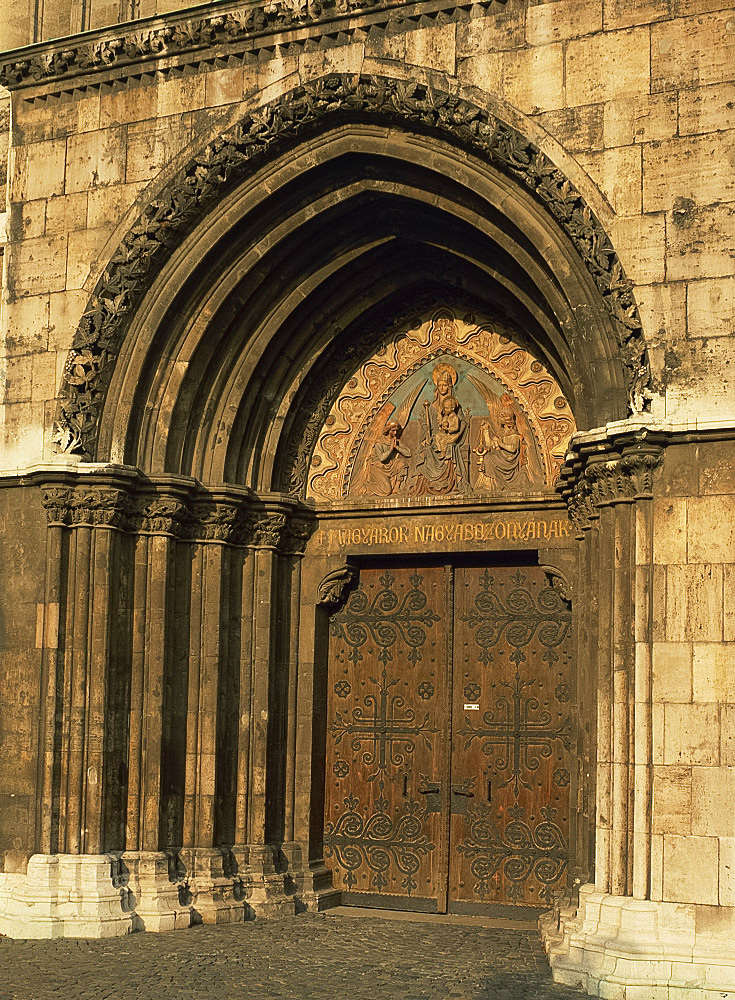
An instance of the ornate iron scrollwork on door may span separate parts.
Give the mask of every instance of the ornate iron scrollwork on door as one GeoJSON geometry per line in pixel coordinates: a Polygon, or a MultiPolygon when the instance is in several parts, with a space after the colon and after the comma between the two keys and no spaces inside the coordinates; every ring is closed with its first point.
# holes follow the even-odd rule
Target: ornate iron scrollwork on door
{"type": "Polygon", "coordinates": [[[426,641],[427,631],[440,618],[429,606],[426,595],[421,588],[423,577],[416,571],[410,576],[411,588],[400,597],[393,588],[397,578],[387,570],[380,577],[381,588],[371,601],[362,586],[352,593],[345,608],[330,620],[330,634],[343,640],[351,648],[347,658],[354,664],[363,658],[362,647],[371,639],[379,648],[377,659],[384,665],[393,659],[392,647],[400,640],[408,649],[405,658],[410,664],[421,660],[421,648],[426,641]]]}
{"type": "Polygon", "coordinates": [[[327,823],[324,839],[326,857],[333,857],[340,868],[344,870],[343,881],[349,890],[358,884],[357,872],[365,866],[372,873],[371,884],[379,893],[388,886],[390,868],[395,867],[404,877],[400,884],[409,896],[419,887],[415,877],[421,867],[422,859],[436,848],[424,831],[425,807],[415,800],[407,801],[399,815],[392,817],[389,812],[389,801],[381,795],[374,801],[374,812],[365,817],[361,811],[358,798],[351,793],[344,800],[345,810],[335,823],[327,823]]]}
{"type": "Polygon", "coordinates": [[[554,741],[560,741],[566,751],[571,747],[571,720],[568,716],[553,727],[551,712],[540,708],[539,699],[532,694],[524,697],[524,691],[537,685],[535,680],[523,681],[516,671],[514,685],[501,681],[501,686],[510,693],[495,700],[495,710],[484,713],[481,724],[476,727],[472,725],[469,716],[465,716],[465,727],[457,732],[466,738],[465,749],[469,748],[475,739],[482,740],[481,750],[484,754],[493,757],[494,771],[510,773],[497,787],[502,788],[512,783],[517,799],[520,785],[528,789],[533,786],[523,773],[537,772],[541,759],[552,757],[554,741]]]}
{"type": "Polygon", "coordinates": [[[520,902],[526,899],[525,887],[530,876],[534,876],[541,885],[539,895],[546,903],[553,903],[553,887],[562,877],[568,864],[568,849],[562,830],[555,822],[556,810],[546,806],[540,810],[543,821],[532,827],[526,820],[524,807],[516,805],[508,810],[510,821],[501,829],[493,820],[493,811],[487,803],[480,801],[467,813],[468,834],[456,849],[470,860],[470,870],[475,879],[474,893],[482,899],[490,893],[490,880],[498,873],[503,875],[507,884],[507,896],[511,901],[520,902]]]}
{"type": "Polygon", "coordinates": [[[362,751],[362,760],[365,766],[377,769],[368,775],[366,780],[371,781],[389,767],[398,768],[406,764],[406,758],[414,754],[416,738],[421,737],[427,749],[432,751],[432,744],[427,734],[437,733],[437,727],[429,726],[429,712],[425,713],[423,721],[418,723],[415,709],[405,707],[405,698],[399,694],[390,694],[392,688],[399,684],[399,678],[389,680],[384,669],[380,682],[371,677],[369,681],[378,687],[378,693],[364,695],[363,706],[354,707],[349,715],[338,710],[335,713],[335,722],[329,727],[334,737],[334,745],[339,746],[345,736],[351,736],[350,748],[357,752],[362,751]],[[363,749],[367,744],[372,744],[367,749],[363,749]]]}
{"type": "Polygon", "coordinates": [[[479,659],[485,666],[494,661],[493,649],[503,637],[514,649],[509,659],[517,665],[524,661],[526,657],[523,649],[536,637],[545,648],[544,658],[551,666],[557,659],[556,649],[565,641],[571,627],[571,611],[558,590],[550,585],[541,589],[535,597],[526,584],[526,576],[519,570],[511,579],[515,586],[503,604],[493,586],[494,578],[487,568],[480,578],[481,590],[474,596],[475,607],[461,618],[475,629],[474,637],[479,649],[479,659]]]}

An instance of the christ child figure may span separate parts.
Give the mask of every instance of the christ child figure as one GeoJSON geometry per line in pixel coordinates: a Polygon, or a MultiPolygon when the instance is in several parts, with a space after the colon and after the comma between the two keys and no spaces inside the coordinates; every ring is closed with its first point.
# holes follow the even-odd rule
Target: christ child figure
{"type": "Polygon", "coordinates": [[[446,396],[442,401],[438,423],[439,429],[435,435],[435,447],[440,456],[449,457],[449,448],[459,440],[462,429],[460,419],[458,414],[459,406],[457,399],[453,396],[446,396]]]}

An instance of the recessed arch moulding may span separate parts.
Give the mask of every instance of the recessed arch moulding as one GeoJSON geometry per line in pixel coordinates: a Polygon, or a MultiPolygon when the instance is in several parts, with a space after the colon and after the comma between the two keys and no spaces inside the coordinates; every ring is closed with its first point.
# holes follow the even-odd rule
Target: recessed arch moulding
{"type": "Polygon", "coordinates": [[[344,383],[392,328],[424,311],[447,308],[488,317],[518,334],[559,385],[582,429],[645,411],[650,396],[647,354],[632,291],[606,233],[581,196],[549,159],[517,131],[462,97],[388,79],[332,76],[263,108],[208,146],[149,206],[113,256],[86,309],[66,367],[58,413],[58,448],[81,457],[136,466],[147,474],[177,473],[210,483],[235,482],[255,489],[305,495],[307,466],[320,428],[344,383]]]}

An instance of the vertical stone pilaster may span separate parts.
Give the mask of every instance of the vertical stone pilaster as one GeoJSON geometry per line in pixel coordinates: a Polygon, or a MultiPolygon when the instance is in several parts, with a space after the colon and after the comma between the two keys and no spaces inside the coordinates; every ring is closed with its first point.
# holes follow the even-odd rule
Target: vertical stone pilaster
{"type": "Polygon", "coordinates": [[[299,672],[296,714],[297,723],[294,767],[296,792],[294,803],[294,841],[300,851],[302,872],[299,878],[299,891],[302,902],[310,910],[321,910],[339,903],[341,892],[333,886],[332,871],[325,866],[323,855],[324,777],[325,765],[324,734],[327,697],[326,690],[328,651],[328,618],[345,600],[358,575],[356,567],[339,558],[307,558],[304,563],[301,596],[299,646],[299,672]]]}
{"type": "Polygon", "coordinates": [[[59,850],[59,771],[61,703],[63,692],[63,659],[59,652],[60,616],[64,610],[62,600],[68,536],[67,525],[72,491],[68,487],[54,486],[42,491],[42,502],[47,514],[47,527],[44,599],[41,640],[42,644],[41,679],[41,716],[39,726],[39,738],[38,795],[36,821],[36,849],[42,853],[51,854],[59,850]]]}
{"type": "Polygon", "coordinates": [[[141,850],[140,832],[141,828],[143,744],[144,690],[146,645],[145,641],[148,576],[148,557],[149,535],[139,535],[135,541],[133,579],[133,607],[131,649],[131,668],[129,724],[128,775],[126,831],[126,848],[131,851],[141,850]]]}

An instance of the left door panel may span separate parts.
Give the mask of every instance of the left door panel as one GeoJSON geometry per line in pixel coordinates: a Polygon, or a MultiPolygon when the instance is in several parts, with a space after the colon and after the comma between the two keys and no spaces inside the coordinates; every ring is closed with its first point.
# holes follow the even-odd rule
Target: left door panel
{"type": "Polygon", "coordinates": [[[443,812],[443,786],[448,767],[448,641],[446,616],[448,580],[444,566],[428,567],[362,568],[359,583],[343,608],[330,619],[324,857],[334,873],[334,885],[349,894],[344,900],[353,904],[436,911],[446,894],[446,818],[443,812]]]}

